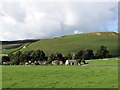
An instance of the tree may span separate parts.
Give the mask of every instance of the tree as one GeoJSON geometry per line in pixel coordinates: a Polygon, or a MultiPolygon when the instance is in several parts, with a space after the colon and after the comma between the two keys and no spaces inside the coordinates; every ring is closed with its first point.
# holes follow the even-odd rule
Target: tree
{"type": "Polygon", "coordinates": [[[42,50],[35,50],[37,51],[33,51],[30,55],[32,60],[35,61],[42,61],[46,59],[45,54],[42,50]]]}
{"type": "Polygon", "coordinates": [[[8,56],[11,62],[12,62],[12,61],[15,56],[15,55],[11,53],[9,54],[8,55],[8,56]]]}
{"type": "Polygon", "coordinates": [[[82,59],[83,51],[81,49],[80,51],[76,53],[74,59],[77,59],[75,60],[79,63],[81,63],[82,59]]]}
{"type": "Polygon", "coordinates": [[[15,56],[19,56],[18,57],[23,53],[21,51],[17,51],[15,55],[15,56]]]}
{"type": "Polygon", "coordinates": [[[103,46],[101,46],[100,49],[98,49],[95,56],[98,58],[102,58],[100,59],[105,58],[107,58],[109,55],[108,56],[109,52],[107,49],[107,47],[103,46]]]}
{"type": "Polygon", "coordinates": [[[7,56],[3,56],[2,58],[2,62],[10,62],[10,58],[7,56]]]}
{"type": "Polygon", "coordinates": [[[26,51],[20,56],[21,60],[19,61],[22,61],[27,62],[31,60],[30,54],[34,51],[26,51]]]}
{"type": "Polygon", "coordinates": [[[20,61],[18,56],[17,56],[13,58],[12,63],[12,64],[17,65],[19,65],[20,61]]]}
{"type": "Polygon", "coordinates": [[[19,51],[14,54],[10,54],[7,56],[9,56],[12,63],[13,64],[17,65],[21,62],[27,62],[25,61],[29,62],[27,61],[31,60],[30,53],[31,55],[32,51],[27,51],[23,52],[19,51]]]}
{"type": "Polygon", "coordinates": [[[93,50],[89,49],[85,49],[83,50],[82,59],[86,60],[91,59],[94,57],[93,50]]]}
{"type": "Polygon", "coordinates": [[[83,51],[81,49],[80,51],[76,53],[74,59],[78,60],[76,59],[82,59],[83,51]]]}
{"type": "Polygon", "coordinates": [[[56,53],[56,59],[60,61],[62,61],[63,57],[64,56],[60,53],[56,53]]]}
{"type": "Polygon", "coordinates": [[[66,60],[72,60],[72,56],[74,56],[70,53],[69,53],[63,58],[66,60]]]}
{"type": "Polygon", "coordinates": [[[27,62],[31,60],[30,55],[27,53],[22,53],[18,58],[19,61],[22,62],[27,62]]]}
{"type": "Polygon", "coordinates": [[[84,62],[82,63],[86,64],[85,60],[93,58],[94,54],[93,55],[93,50],[89,49],[83,49],[85,50],[80,50],[80,51],[76,53],[74,59],[76,59],[78,63],[84,62]]]}
{"type": "Polygon", "coordinates": [[[15,64],[18,65],[20,61],[19,60],[19,56],[23,53],[20,51],[18,51],[14,54],[8,54],[8,58],[9,57],[11,62],[13,63],[11,64],[15,64]]]}
{"type": "Polygon", "coordinates": [[[53,54],[51,54],[48,59],[48,62],[51,63],[52,61],[57,59],[55,55],[53,54]]]}

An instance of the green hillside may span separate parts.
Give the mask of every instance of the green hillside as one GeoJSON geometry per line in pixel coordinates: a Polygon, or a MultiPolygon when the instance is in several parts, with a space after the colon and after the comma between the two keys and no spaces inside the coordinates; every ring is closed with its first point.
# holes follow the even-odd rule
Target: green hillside
{"type": "Polygon", "coordinates": [[[30,44],[35,42],[40,40],[38,39],[32,39],[30,40],[24,40],[10,41],[2,41],[2,44],[0,44],[0,53],[5,54],[13,53],[19,50],[25,46],[31,45],[30,44]]]}
{"type": "Polygon", "coordinates": [[[93,33],[89,33],[81,34],[74,35],[64,36],[59,38],[49,39],[45,39],[35,42],[31,44],[27,47],[23,49],[21,49],[21,51],[32,50],[38,49],[42,50],[48,55],[52,53],[60,52],[61,53],[65,55],[66,54],[70,52],[76,52],[83,49],[88,48],[89,48],[95,51],[102,45],[107,46],[109,51],[110,51],[111,56],[112,55],[116,55],[114,56],[118,55],[118,33],[112,32],[97,32],[93,33]]]}

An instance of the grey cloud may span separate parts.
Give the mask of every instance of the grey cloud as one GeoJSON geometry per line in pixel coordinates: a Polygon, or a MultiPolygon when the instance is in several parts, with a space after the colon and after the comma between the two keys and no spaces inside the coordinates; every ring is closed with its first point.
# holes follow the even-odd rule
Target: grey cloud
{"type": "Polygon", "coordinates": [[[87,3],[80,2],[74,3],[68,3],[62,2],[64,3],[52,2],[54,3],[50,2],[30,3],[19,3],[12,2],[8,3],[0,3],[0,39],[3,40],[10,40],[23,39],[42,38],[49,38],[58,37],[64,35],[68,35],[80,33],[96,32],[101,31],[116,31],[117,33],[117,25],[114,24],[116,23],[118,18],[117,19],[118,14],[117,9],[117,3],[109,2],[107,3],[103,2],[97,3],[93,2],[87,3]]]}
{"type": "Polygon", "coordinates": [[[2,8],[4,12],[4,15],[6,15],[10,16],[16,20],[20,22],[24,22],[24,20],[26,16],[25,8],[24,7],[20,7],[22,6],[18,3],[14,2],[4,3],[6,2],[2,3],[2,8]]]}

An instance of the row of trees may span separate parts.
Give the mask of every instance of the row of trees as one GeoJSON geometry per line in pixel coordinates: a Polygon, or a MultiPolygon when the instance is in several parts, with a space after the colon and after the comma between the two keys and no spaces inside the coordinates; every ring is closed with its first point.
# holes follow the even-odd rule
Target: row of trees
{"type": "Polygon", "coordinates": [[[10,54],[7,56],[3,56],[2,58],[2,62],[12,62],[12,64],[16,64],[17,65],[21,63],[21,62],[24,63],[29,61],[33,62],[38,61],[47,61],[47,63],[50,63],[55,60],[63,61],[64,64],[66,60],[69,60],[74,59],[78,61],[80,64],[80,62],[84,62],[85,64],[85,60],[99,58],[107,58],[109,55],[109,50],[108,52],[107,47],[103,46],[101,46],[100,49],[99,48],[95,54],[94,55],[93,50],[89,49],[80,50],[80,51],[74,54],[75,53],[69,53],[66,55],[65,56],[60,53],[52,54],[50,56],[46,56],[44,52],[42,50],[28,51],[23,52],[19,51],[14,54],[10,54]]]}
{"type": "Polygon", "coordinates": [[[74,59],[76,59],[80,64],[80,62],[84,62],[85,64],[85,60],[94,59],[99,59],[100,57],[100,59],[109,57],[110,55],[109,54],[109,50],[108,52],[107,47],[103,46],[101,46],[100,49],[99,48],[95,54],[94,56],[93,50],[89,49],[85,49],[80,51],[76,53],[74,59]]]}

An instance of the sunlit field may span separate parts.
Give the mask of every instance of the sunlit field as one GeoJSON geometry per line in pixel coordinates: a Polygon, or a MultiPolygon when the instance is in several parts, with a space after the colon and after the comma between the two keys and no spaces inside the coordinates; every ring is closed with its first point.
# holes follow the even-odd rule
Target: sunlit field
{"type": "Polygon", "coordinates": [[[3,81],[3,88],[117,88],[118,86],[118,60],[97,60],[93,61],[88,61],[89,64],[87,65],[99,65],[97,66],[19,66],[21,65],[15,66],[3,66],[2,69],[3,73],[2,77],[3,81]],[[100,66],[100,65],[104,65],[105,66],[100,66]]]}

